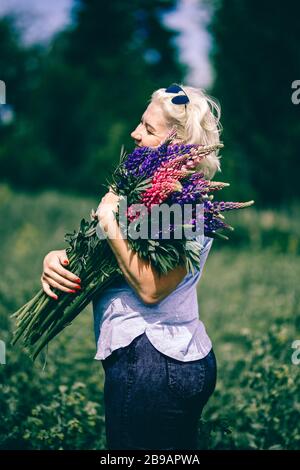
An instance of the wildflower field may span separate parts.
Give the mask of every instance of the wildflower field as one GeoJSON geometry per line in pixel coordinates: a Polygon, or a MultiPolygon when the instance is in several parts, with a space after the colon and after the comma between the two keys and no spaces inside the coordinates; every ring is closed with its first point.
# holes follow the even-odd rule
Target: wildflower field
{"type": "MultiPolygon", "coordinates": [[[[295,205],[288,210],[261,210],[255,207],[226,216],[235,229],[229,241],[215,240],[198,287],[199,313],[213,342],[218,364],[218,379],[216,391],[206,408],[199,426],[199,449],[300,449],[300,378],[300,364],[291,360],[295,351],[291,344],[300,337],[299,287],[300,267],[300,235],[299,208],[295,205]]],[[[95,348],[91,305],[49,345],[48,351],[33,364],[20,345],[13,348],[10,344],[13,325],[9,315],[26,302],[39,289],[43,258],[49,250],[65,248],[64,234],[77,228],[78,220],[89,215],[91,208],[96,208],[100,200],[77,197],[52,191],[35,194],[17,193],[4,183],[0,187],[0,231],[1,249],[0,254],[2,271],[0,281],[0,340],[6,345],[5,364],[0,364],[0,449],[106,449],[104,422],[103,393],[104,376],[101,363],[94,360],[95,348]]]]}

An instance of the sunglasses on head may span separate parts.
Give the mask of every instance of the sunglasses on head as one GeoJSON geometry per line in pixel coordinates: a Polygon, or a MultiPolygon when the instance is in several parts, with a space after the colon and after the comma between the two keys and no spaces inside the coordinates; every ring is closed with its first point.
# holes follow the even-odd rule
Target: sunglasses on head
{"type": "Polygon", "coordinates": [[[173,84],[166,88],[165,91],[167,93],[178,93],[181,91],[185,94],[176,96],[171,99],[171,102],[178,105],[184,104],[186,109],[186,104],[190,101],[184,90],[179,86],[175,84],[173,84]]]}

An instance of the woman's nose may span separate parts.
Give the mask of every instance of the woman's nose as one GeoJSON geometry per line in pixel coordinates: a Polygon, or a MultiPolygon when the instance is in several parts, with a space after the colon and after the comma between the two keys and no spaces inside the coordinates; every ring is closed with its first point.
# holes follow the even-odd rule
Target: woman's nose
{"type": "Polygon", "coordinates": [[[135,140],[139,140],[137,141],[141,140],[141,135],[137,130],[136,128],[131,134],[131,137],[135,140]]]}

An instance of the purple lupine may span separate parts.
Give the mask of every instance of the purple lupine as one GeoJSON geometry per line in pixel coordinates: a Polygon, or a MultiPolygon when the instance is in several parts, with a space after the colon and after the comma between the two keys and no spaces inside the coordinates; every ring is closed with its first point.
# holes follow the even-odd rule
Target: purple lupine
{"type": "Polygon", "coordinates": [[[196,148],[194,144],[178,144],[166,146],[162,145],[153,149],[146,147],[135,148],[132,153],[128,155],[124,163],[124,167],[127,172],[127,175],[138,177],[148,178],[152,176],[157,169],[165,162],[169,161],[175,158],[176,156],[189,154],[192,148],[196,148]]]}
{"type": "MultiPolygon", "coordinates": [[[[250,201],[243,203],[236,202],[210,201],[214,197],[207,194],[230,185],[227,183],[211,181],[206,179],[203,172],[195,170],[203,158],[214,150],[217,146],[207,146],[196,144],[171,144],[172,139],[169,135],[165,142],[156,148],[142,147],[136,147],[131,154],[127,155],[126,159],[122,164],[117,180],[117,188],[124,188],[130,179],[150,180],[157,174],[162,173],[162,181],[156,182],[153,179],[151,187],[142,192],[140,202],[147,200],[149,206],[165,201],[171,205],[177,202],[182,208],[187,204],[192,204],[192,218],[188,223],[196,228],[196,205],[204,202],[204,234],[211,234],[222,228],[233,229],[223,221],[222,211],[244,208],[252,205],[254,201],[250,201]],[[181,177],[174,173],[175,167],[169,164],[173,161],[179,163],[178,169],[184,170],[181,177]],[[176,180],[180,180],[179,189],[176,189],[176,180]],[[189,170],[190,174],[183,175],[185,170],[189,170]],[[164,169],[170,166],[166,173],[164,169]],[[148,199],[145,197],[149,194],[148,199]]],[[[138,213],[131,217],[129,208],[128,216],[129,220],[137,218],[138,213]]],[[[169,229],[171,233],[175,230],[171,223],[169,229]]]]}

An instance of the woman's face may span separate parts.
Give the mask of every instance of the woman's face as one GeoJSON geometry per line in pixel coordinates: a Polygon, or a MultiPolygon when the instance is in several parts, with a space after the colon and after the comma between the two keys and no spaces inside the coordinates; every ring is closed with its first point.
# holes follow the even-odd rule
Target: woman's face
{"type": "Polygon", "coordinates": [[[144,113],[141,119],[141,122],[131,134],[131,137],[134,139],[137,146],[141,146],[155,147],[159,145],[167,136],[170,130],[163,116],[162,110],[159,104],[151,102],[144,113]]]}

